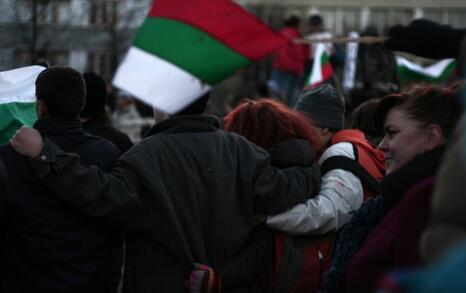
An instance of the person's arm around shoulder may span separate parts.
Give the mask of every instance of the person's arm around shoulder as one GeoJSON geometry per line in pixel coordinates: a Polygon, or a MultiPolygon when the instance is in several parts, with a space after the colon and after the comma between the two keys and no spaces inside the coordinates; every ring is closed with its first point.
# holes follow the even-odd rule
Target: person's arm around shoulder
{"type": "MultiPolygon", "coordinates": [[[[267,218],[267,224],[270,228],[288,233],[297,235],[308,234],[318,235],[332,231],[336,231],[349,221],[351,217],[350,213],[359,208],[363,200],[363,189],[360,179],[355,176],[351,172],[340,169],[335,169],[326,173],[322,178],[322,184],[318,195],[309,199],[304,203],[300,203],[291,209],[282,213],[267,218]]],[[[319,162],[323,163],[327,158],[335,156],[343,156],[355,159],[353,148],[350,143],[338,143],[327,149],[320,158],[319,162]]]]}
{"type": "Polygon", "coordinates": [[[100,169],[105,172],[110,172],[116,164],[118,160],[122,154],[121,152],[115,144],[108,140],[99,138],[100,141],[94,147],[95,160],[92,165],[96,165],[100,169]]]}
{"type": "MultiPolygon", "coordinates": [[[[316,194],[320,187],[320,168],[316,163],[312,164],[310,162],[305,166],[298,166],[281,169],[272,166],[270,155],[264,150],[250,143],[243,149],[248,158],[242,158],[249,161],[248,167],[253,166],[252,175],[253,177],[254,211],[259,214],[276,214],[304,201],[313,194],[316,194]]],[[[312,147],[308,144],[310,152],[312,147]]]]}
{"type": "Polygon", "coordinates": [[[107,174],[94,166],[87,168],[80,165],[79,155],[63,152],[50,140],[43,140],[39,132],[33,128],[22,127],[10,141],[10,146],[20,154],[31,158],[30,163],[39,180],[58,196],[75,208],[86,215],[112,227],[122,230],[142,228],[145,226],[141,204],[137,194],[139,183],[138,175],[131,166],[135,157],[128,156],[117,163],[111,174],[107,174]]]}

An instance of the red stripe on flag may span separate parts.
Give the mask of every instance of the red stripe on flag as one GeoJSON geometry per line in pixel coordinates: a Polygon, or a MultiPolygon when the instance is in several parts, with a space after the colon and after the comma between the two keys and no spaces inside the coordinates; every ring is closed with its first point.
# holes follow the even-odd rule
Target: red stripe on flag
{"type": "Polygon", "coordinates": [[[333,70],[332,66],[330,62],[327,63],[323,64],[322,65],[322,77],[323,81],[325,81],[331,78],[332,74],[333,74],[333,70]]]}
{"type": "Polygon", "coordinates": [[[323,84],[325,81],[323,80],[312,84],[309,84],[303,87],[303,90],[307,90],[312,89],[323,84]]]}
{"type": "Polygon", "coordinates": [[[235,3],[228,0],[155,0],[149,13],[149,17],[164,17],[180,21],[191,25],[209,34],[235,51],[253,61],[261,59],[285,44],[289,41],[280,35],[235,3]]]}

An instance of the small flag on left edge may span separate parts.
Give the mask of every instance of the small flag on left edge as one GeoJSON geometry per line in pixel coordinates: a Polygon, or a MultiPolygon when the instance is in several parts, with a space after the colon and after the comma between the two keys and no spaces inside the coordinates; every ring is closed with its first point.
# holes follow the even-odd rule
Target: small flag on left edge
{"type": "Polygon", "coordinates": [[[0,72],[0,144],[7,143],[17,129],[23,125],[31,127],[37,118],[35,107],[36,102],[35,89],[35,82],[38,76],[45,68],[41,66],[29,66],[6,71],[0,72]]]}

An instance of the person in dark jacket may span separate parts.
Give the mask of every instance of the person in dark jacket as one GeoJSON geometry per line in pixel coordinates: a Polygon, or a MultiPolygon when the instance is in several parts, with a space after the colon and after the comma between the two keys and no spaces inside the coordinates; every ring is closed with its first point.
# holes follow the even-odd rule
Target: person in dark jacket
{"type": "Polygon", "coordinates": [[[332,266],[327,275],[326,292],[373,292],[377,284],[384,275],[394,269],[413,268],[422,264],[419,246],[422,233],[426,227],[430,218],[430,205],[438,168],[447,142],[460,116],[461,112],[456,96],[458,85],[446,87],[423,85],[415,85],[398,94],[392,94],[385,97],[378,103],[376,114],[378,125],[383,126],[385,135],[379,147],[384,153],[385,162],[387,166],[387,176],[381,181],[381,195],[366,202],[354,215],[341,234],[337,246],[332,266]]]}
{"type": "Polygon", "coordinates": [[[385,47],[391,50],[407,52],[423,57],[434,59],[453,58],[457,58],[460,54],[462,40],[466,37],[466,28],[454,28],[449,25],[443,25],[428,19],[415,19],[407,25],[396,25],[389,28],[388,33],[388,38],[384,43],[385,47]]]}
{"type": "MultiPolygon", "coordinates": [[[[9,143],[19,153],[34,158],[29,162],[39,179],[65,201],[81,212],[120,230],[127,230],[126,243],[126,259],[123,290],[127,292],[186,292],[185,282],[196,262],[211,265],[224,262],[235,254],[247,240],[256,223],[256,215],[278,213],[304,200],[319,189],[320,173],[317,166],[280,169],[270,166],[270,158],[267,152],[238,135],[221,131],[217,117],[202,115],[208,99],[204,97],[176,115],[155,125],[148,133],[147,137],[122,156],[114,169],[108,174],[97,168],[83,168],[77,155],[65,153],[49,140],[43,141],[39,133],[33,129],[23,127],[9,143]]],[[[254,290],[258,284],[237,291],[254,290]]]]}
{"type": "MultiPolygon", "coordinates": [[[[283,168],[301,164],[317,158],[318,148],[318,139],[316,130],[304,115],[294,111],[276,100],[268,98],[264,98],[257,100],[245,100],[228,114],[224,119],[224,130],[242,135],[250,141],[270,152],[272,166],[283,168]],[[309,151],[304,147],[309,143],[314,147],[309,151]]],[[[259,279],[263,279],[263,292],[270,292],[271,288],[269,275],[274,265],[274,232],[264,227],[259,227],[254,230],[246,245],[230,260],[214,267],[209,267],[203,264],[198,264],[191,274],[189,280],[189,292],[195,293],[206,292],[212,293],[219,292],[229,292],[235,289],[245,287],[249,283],[259,279]],[[221,283],[223,291],[219,291],[215,283],[221,283]],[[201,284],[210,284],[207,287],[201,284]]]]}
{"type": "Polygon", "coordinates": [[[83,123],[83,127],[86,132],[93,135],[104,138],[110,141],[118,147],[122,154],[131,148],[133,144],[128,135],[115,128],[111,125],[110,120],[106,112],[107,96],[108,95],[107,86],[104,79],[94,72],[87,72],[83,74],[86,85],[87,93],[85,106],[80,116],[83,123]]]}
{"type": "MultiPolygon", "coordinates": [[[[113,259],[111,251],[122,242],[120,235],[95,222],[73,209],[39,181],[24,157],[18,154],[7,144],[0,148],[0,156],[3,160],[7,175],[0,179],[6,180],[6,189],[5,204],[7,213],[2,245],[1,258],[0,291],[12,293],[17,292],[111,292],[110,277],[113,259]]],[[[85,96],[85,83],[80,73],[71,68],[57,67],[46,69],[40,73],[36,81],[37,111],[39,119],[33,126],[46,139],[52,141],[62,149],[79,155],[84,166],[96,165],[103,170],[110,170],[116,162],[120,154],[117,148],[109,141],[85,134],[78,116],[83,107],[85,96]]],[[[68,189],[63,189],[63,195],[67,195],[68,189]]]]}

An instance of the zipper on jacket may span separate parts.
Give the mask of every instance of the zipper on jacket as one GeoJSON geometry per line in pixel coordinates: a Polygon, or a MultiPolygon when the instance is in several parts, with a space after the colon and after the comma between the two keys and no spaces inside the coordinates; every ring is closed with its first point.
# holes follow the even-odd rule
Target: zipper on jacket
{"type": "Polygon", "coordinates": [[[324,256],[320,248],[317,248],[317,255],[319,262],[320,265],[318,266],[320,267],[318,277],[317,290],[319,290],[321,285],[321,281],[323,278],[323,268],[324,256]]]}

